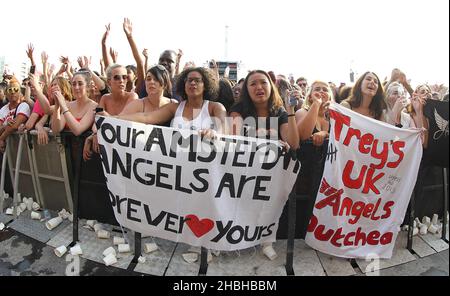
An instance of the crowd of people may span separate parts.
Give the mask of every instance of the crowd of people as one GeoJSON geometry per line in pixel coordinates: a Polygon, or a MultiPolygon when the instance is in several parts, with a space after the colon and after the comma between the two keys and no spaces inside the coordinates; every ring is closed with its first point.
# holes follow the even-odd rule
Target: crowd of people
{"type": "MultiPolygon", "coordinates": [[[[82,154],[86,161],[99,150],[94,119],[97,114],[143,123],[197,131],[206,137],[214,137],[216,133],[223,134],[262,137],[279,140],[286,149],[322,149],[327,141],[329,129],[328,105],[334,101],[363,115],[402,128],[420,128],[424,130],[423,142],[426,148],[428,123],[422,109],[429,99],[448,100],[448,92],[444,97],[436,87],[423,84],[412,87],[403,72],[398,69],[393,70],[389,79],[381,80],[377,74],[369,71],[363,74],[352,86],[342,83],[338,86],[331,82],[314,81],[309,85],[306,77],[296,79],[262,69],[250,71],[245,78],[235,81],[220,76],[217,64],[212,61],[209,68],[199,67],[190,62],[181,69],[182,51],[167,50],[161,53],[157,64],[149,67],[148,52],[145,48],[141,54],[133,37],[133,27],[129,18],[123,21],[123,29],[136,63],[128,66],[118,64],[117,52],[107,47],[110,28],[108,24],[101,40],[102,58],[99,72],[94,70],[90,58],[82,56],[77,59],[78,69],[72,65],[69,58],[62,56],[60,69],[55,73],[45,52],[41,53],[42,73],[37,73],[33,45],[29,45],[26,52],[33,69],[24,81],[18,81],[11,73],[5,72],[0,87],[0,151],[5,151],[7,137],[14,132],[36,130],[39,144],[48,144],[48,130],[56,134],[66,129],[77,136],[92,129],[92,135],[87,138],[82,154]],[[270,125],[271,119],[276,119],[277,126],[270,125]],[[247,123],[254,122],[254,127],[247,123]]],[[[313,197],[315,185],[311,184],[311,175],[308,170],[319,163],[318,175],[324,160],[305,157],[296,186],[297,192],[308,193],[313,197]]],[[[307,220],[300,227],[305,233],[307,220]]]]}

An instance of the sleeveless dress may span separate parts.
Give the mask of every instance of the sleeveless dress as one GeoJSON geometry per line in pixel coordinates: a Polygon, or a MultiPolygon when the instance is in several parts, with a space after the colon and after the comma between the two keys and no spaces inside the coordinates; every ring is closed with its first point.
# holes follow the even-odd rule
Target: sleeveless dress
{"type": "Polygon", "coordinates": [[[202,108],[199,113],[198,110],[194,110],[194,118],[190,121],[186,121],[183,117],[183,112],[187,101],[182,101],[179,105],[177,109],[174,117],[171,123],[171,128],[184,129],[196,130],[209,129],[215,129],[215,125],[208,111],[209,101],[205,100],[202,106],[202,108]]]}

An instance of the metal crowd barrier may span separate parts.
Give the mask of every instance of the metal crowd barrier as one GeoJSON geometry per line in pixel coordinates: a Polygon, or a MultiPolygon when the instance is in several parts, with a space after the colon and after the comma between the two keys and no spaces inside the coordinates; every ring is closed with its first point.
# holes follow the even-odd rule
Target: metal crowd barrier
{"type": "Polygon", "coordinates": [[[34,201],[38,202],[42,208],[58,211],[64,208],[73,212],[72,198],[67,170],[67,164],[65,150],[60,138],[53,136],[50,132],[48,145],[37,145],[37,135],[34,130],[27,134],[21,133],[16,133],[9,136],[7,140],[7,149],[3,158],[0,191],[4,192],[6,169],[9,166],[9,173],[13,180],[13,188],[14,206],[21,202],[18,198],[18,192],[23,197],[32,197],[34,201]]]}

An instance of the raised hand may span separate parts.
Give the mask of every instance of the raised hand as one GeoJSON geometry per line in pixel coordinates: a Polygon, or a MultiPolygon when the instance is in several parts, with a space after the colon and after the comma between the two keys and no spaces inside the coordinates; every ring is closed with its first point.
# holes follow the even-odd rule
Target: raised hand
{"type": "Polygon", "coordinates": [[[57,76],[61,75],[66,72],[67,68],[67,65],[63,63],[60,68],[56,75],[57,76]]]}
{"type": "Polygon", "coordinates": [[[83,59],[80,55],[77,59],[77,62],[80,68],[83,68],[83,59]]]}
{"type": "Polygon", "coordinates": [[[26,53],[28,58],[29,58],[32,64],[33,65],[34,65],[34,61],[33,57],[34,47],[32,43],[29,43],[27,47],[26,53]]]}
{"type": "Polygon", "coordinates": [[[126,18],[124,19],[123,28],[125,33],[127,37],[131,37],[132,35],[132,24],[130,20],[131,19],[126,18]]]}
{"type": "Polygon", "coordinates": [[[65,65],[69,64],[69,59],[66,55],[66,58],[65,56],[61,56],[60,59],[59,59],[62,64],[67,64],[65,65]]]}
{"type": "Polygon", "coordinates": [[[180,49],[178,49],[177,58],[179,61],[183,55],[183,51],[180,49]]]}
{"type": "Polygon", "coordinates": [[[195,63],[191,61],[187,62],[186,62],[184,67],[183,70],[185,70],[189,68],[193,68],[195,67],[195,63]]]}
{"type": "Polygon", "coordinates": [[[106,30],[104,34],[102,39],[102,43],[106,43],[106,41],[109,35],[110,29],[110,22],[109,24],[105,26],[106,30]]]}
{"type": "Polygon", "coordinates": [[[116,63],[117,61],[118,56],[118,52],[116,51],[112,48],[110,48],[110,53],[113,63],[116,63]]]}
{"type": "Polygon", "coordinates": [[[148,49],[146,48],[144,48],[142,53],[145,58],[148,59],[148,49]]]}
{"type": "Polygon", "coordinates": [[[48,55],[44,50],[41,54],[41,58],[42,64],[47,64],[48,62],[48,55]]]}

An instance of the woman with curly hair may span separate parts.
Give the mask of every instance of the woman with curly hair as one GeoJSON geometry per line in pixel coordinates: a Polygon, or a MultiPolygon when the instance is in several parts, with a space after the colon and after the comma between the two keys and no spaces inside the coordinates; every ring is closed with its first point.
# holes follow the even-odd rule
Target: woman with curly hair
{"type": "Polygon", "coordinates": [[[171,120],[171,127],[181,129],[185,129],[196,130],[211,136],[212,130],[221,133],[226,133],[225,124],[225,120],[226,112],[225,107],[220,103],[212,101],[216,99],[218,91],[218,81],[209,69],[197,67],[198,68],[189,68],[185,70],[179,75],[176,86],[176,91],[182,100],[180,104],[172,102],[156,110],[149,112],[142,112],[131,114],[116,116],[117,118],[149,124],[162,124],[171,120]]]}
{"type": "Polygon", "coordinates": [[[379,78],[375,73],[368,71],[359,78],[352,89],[351,94],[349,98],[341,102],[341,105],[354,111],[362,115],[385,122],[384,111],[386,108],[386,104],[384,98],[384,91],[379,78]]]}

